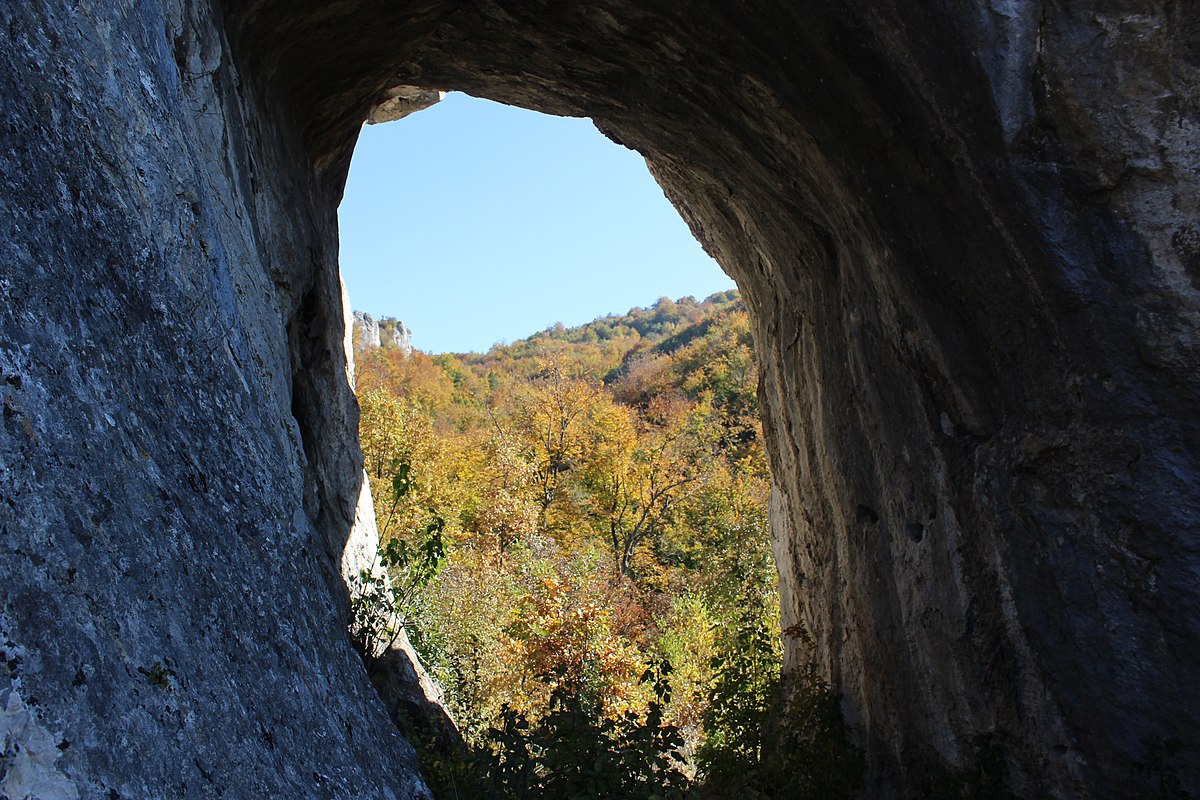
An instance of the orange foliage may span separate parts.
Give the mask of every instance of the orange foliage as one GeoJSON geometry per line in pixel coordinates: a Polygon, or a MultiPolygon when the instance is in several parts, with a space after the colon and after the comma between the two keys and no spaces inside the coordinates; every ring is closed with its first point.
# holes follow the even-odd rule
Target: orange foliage
{"type": "Polygon", "coordinates": [[[545,578],[537,591],[522,598],[518,606],[517,620],[507,629],[527,675],[538,678],[546,694],[559,686],[569,687],[574,691],[590,690],[603,700],[606,715],[614,717],[641,704],[643,689],[640,678],[647,668],[637,649],[613,633],[611,609],[597,597],[567,583],[545,578]]]}

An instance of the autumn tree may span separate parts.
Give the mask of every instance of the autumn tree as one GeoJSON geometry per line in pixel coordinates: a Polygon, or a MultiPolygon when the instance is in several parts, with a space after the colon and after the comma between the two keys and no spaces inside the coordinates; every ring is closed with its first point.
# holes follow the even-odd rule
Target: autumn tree
{"type": "Polygon", "coordinates": [[[481,458],[474,478],[480,489],[466,516],[469,530],[479,535],[494,538],[496,549],[501,556],[519,539],[537,530],[539,515],[545,508],[539,504],[539,491],[544,491],[535,465],[527,456],[527,452],[510,432],[498,428],[478,451],[481,458]]]}
{"type": "Polygon", "coordinates": [[[356,388],[361,398],[365,392],[386,391],[422,406],[430,415],[431,420],[445,418],[456,400],[456,387],[453,377],[429,355],[417,350],[409,354],[397,348],[369,348],[356,356],[355,373],[356,388]]]}
{"type": "Polygon", "coordinates": [[[770,482],[762,445],[750,323],[735,292],[704,300],[666,301],[577,327],[558,326],[480,354],[399,357],[385,351],[360,357],[359,376],[363,447],[382,526],[390,538],[443,519],[444,562],[415,599],[422,607],[410,635],[438,680],[469,743],[516,755],[535,777],[569,769],[580,753],[626,752],[635,737],[652,761],[669,757],[657,721],[683,733],[689,753],[703,753],[698,766],[712,778],[720,775],[723,751],[765,776],[759,726],[779,681],[778,597],[766,516],[770,482]],[[646,688],[647,666],[666,663],[654,685],[671,688],[664,696],[646,688]],[[406,491],[398,507],[386,507],[400,464],[406,491]],[[579,724],[582,748],[565,747],[564,728],[579,724]]]}
{"type": "Polygon", "coordinates": [[[576,691],[586,691],[604,704],[606,715],[615,716],[644,700],[640,695],[640,677],[647,667],[638,649],[614,634],[611,607],[583,582],[579,585],[547,578],[533,591],[522,598],[508,633],[522,666],[518,673],[537,684],[546,697],[560,686],[576,691]]]}
{"type": "Polygon", "coordinates": [[[510,420],[516,434],[524,443],[533,467],[542,528],[552,533],[563,532],[577,515],[573,509],[573,499],[564,490],[570,478],[570,473],[583,463],[588,452],[590,422],[602,395],[597,384],[578,375],[557,359],[545,359],[541,372],[516,399],[510,420]],[[563,507],[563,514],[555,514],[559,507],[563,507]]]}
{"type": "Polygon", "coordinates": [[[458,458],[453,448],[435,434],[433,418],[420,403],[404,399],[382,388],[360,393],[360,434],[366,471],[370,482],[380,536],[385,539],[394,532],[420,529],[427,525],[430,517],[459,505],[457,490],[449,471],[458,458]],[[404,473],[405,491],[395,492],[394,480],[402,469],[404,473]]]}
{"type": "Polygon", "coordinates": [[[704,444],[690,416],[688,404],[680,398],[669,396],[654,399],[642,414],[629,413],[632,419],[623,424],[614,424],[593,458],[589,486],[592,492],[592,513],[607,538],[617,575],[623,578],[633,575],[635,554],[647,540],[663,533],[672,523],[678,503],[693,490],[705,473],[704,444]]]}

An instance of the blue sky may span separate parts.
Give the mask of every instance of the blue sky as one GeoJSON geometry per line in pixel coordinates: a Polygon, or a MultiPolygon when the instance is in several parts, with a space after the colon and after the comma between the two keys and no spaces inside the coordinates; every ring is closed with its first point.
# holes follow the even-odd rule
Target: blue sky
{"type": "Polygon", "coordinates": [[[438,105],[396,122],[365,127],[356,149],[340,216],[342,273],[354,307],[377,316],[396,316],[412,329],[414,347],[431,352],[484,351],[495,342],[515,340],[559,322],[569,326],[652,303],[659,297],[703,296],[734,287],[731,279],[707,256],[649,174],[641,156],[604,138],[589,120],[553,117],[452,93],[438,105]]]}

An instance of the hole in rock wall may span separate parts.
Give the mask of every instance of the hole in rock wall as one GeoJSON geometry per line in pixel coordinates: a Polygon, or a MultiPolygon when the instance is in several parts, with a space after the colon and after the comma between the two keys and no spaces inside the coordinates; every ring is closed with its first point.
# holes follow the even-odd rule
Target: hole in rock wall
{"type": "Polygon", "coordinates": [[[364,457],[394,599],[380,602],[371,583],[353,586],[355,637],[382,694],[387,695],[386,646],[403,630],[441,687],[464,741],[454,745],[390,701],[398,724],[426,755],[425,768],[433,785],[500,781],[512,797],[537,788],[574,761],[595,763],[597,748],[612,756],[602,780],[692,783],[758,767],[756,739],[781,688],[778,592],[766,518],[770,483],[763,446],[749,321],[733,284],[703,252],[635,154],[604,139],[587,120],[555,118],[453,93],[433,107],[386,126],[367,126],[360,137],[340,213],[342,271],[350,298],[364,457]],[[518,774],[503,764],[531,752],[537,768],[518,774]],[[669,778],[653,765],[659,756],[670,759],[669,778]]]}

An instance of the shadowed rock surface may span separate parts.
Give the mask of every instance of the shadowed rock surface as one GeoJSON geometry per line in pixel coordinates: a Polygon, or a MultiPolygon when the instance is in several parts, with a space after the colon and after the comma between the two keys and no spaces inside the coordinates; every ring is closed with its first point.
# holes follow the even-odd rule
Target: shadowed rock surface
{"type": "Polygon", "coordinates": [[[0,458],[0,698],[3,795],[14,798],[392,798],[426,797],[411,749],[394,729],[346,636],[346,589],[338,567],[358,499],[357,413],[346,383],[343,314],[327,217],[314,213],[300,155],[232,64],[216,9],[205,3],[21,3],[0,4],[0,458]],[[20,775],[7,770],[9,755],[34,748],[20,775]]]}
{"type": "Polygon", "coordinates": [[[872,763],[871,797],[921,796],[936,769],[971,769],[981,742],[999,754],[1008,788],[1022,797],[1144,796],[1150,737],[1179,741],[1182,785],[1195,793],[1200,711],[1200,377],[1197,330],[1200,307],[1200,22],[1191,3],[1095,0],[1056,4],[998,0],[751,2],[268,0],[73,4],[48,0],[0,7],[0,270],[0,397],[0,552],[4,706],[33,742],[61,736],[60,756],[31,761],[49,786],[77,785],[79,796],[418,796],[420,780],[340,631],[346,600],[337,565],[351,530],[361,479],[336,262],[336,207],[359,124],[400,87],[458,90],[554,113],[590,115],[612,139],[638,150],[706,247],[738,281],[756,324],[768,440],[776,483],[773,511],[786,627],[803,620],[872,763]]]}

